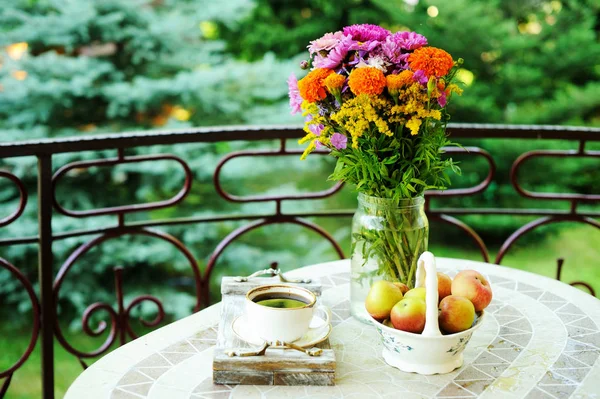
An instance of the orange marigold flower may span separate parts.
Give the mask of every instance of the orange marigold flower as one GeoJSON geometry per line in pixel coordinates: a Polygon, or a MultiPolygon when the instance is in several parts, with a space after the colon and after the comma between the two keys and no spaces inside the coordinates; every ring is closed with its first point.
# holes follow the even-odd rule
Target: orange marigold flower
{"type": "Polygon", "coordinates": [[[447,74],[454,64],[451,55],[445,51],[441,49],[433,47],[423,47],[416,49],[408,58],[409,67],[414,71],[422,70],[427,77],[435,76],[438,77],[444,76],[447,74]]]}
{"type": "Polygon", "coordinates": [[[413,77],[413,72],[409,70],[403,70],[400,74],[394,75],[389,75],[386,77],[387,85],[388,89],[396,90],[404,86],[412,84],[413,82],[412,75],[413,77]]]}
{"type": "Polygon", "coordinates": [[[330,93],[332,93],[340,90],[344,84],[346,80],[345,76],[336,73],[332,73],[327,76],[324,80],[324,84],[330,93]]]}
{"type": "Polygon", "coordinates": [[[350,74],[348,82],[351,91],[357,96],[362,94],[375,95],[381,94],[386,86],[386,79],[382,71],[374,67],[361,67],[353,70],[350,74]]]}
{"type": "Polygon", "coordinates": [[[324,85],[324,79],[334,72],[332,70],[323,68],[318,68],[313,70],[307,75],[305,77],[298,81],[298,87],[301,97],[305,100],[311,103],[324,99],[327,95],[324,85]]]}

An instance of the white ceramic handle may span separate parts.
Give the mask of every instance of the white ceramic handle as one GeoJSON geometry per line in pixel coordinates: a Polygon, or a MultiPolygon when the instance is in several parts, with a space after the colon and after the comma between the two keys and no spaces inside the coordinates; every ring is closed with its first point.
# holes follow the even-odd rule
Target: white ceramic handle
{"type": "Polygon", "coordinates": [[[424,287],[426,290],[426,320],[424,329],[422,333],[423,336],[438,336],[442,335],[439,329],[438,318],[438,302],[439,298],[438,293],[438,282],[435,258],[431,252],[425,251],[420,257],[417,263],[416,282],[416,287],[424,287]]]}
{"type": "Polygon", "coordinates": [[[316,327],[311,327],[311,329],[318,329],[324,326],[329,324],[331,319],[331,313],[330,308],[324,305],[316,305],[314,309],[313,315],[318,311],[324,312],[325,316],[325,321],[318,326],[316,327]]]}

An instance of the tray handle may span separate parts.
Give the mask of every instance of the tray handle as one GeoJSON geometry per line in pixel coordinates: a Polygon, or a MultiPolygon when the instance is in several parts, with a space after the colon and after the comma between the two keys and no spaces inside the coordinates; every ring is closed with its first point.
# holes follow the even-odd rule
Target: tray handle
{"type": "Polygon", "coordinates": [[[425,287],[426,291],[426,320],[424,329],[422,333],[423,336],[441,336],[442,334],[439,328],[438,319],[438,281],[435,257],[431,252],[425,251],[419,258],[417,263],[416,282],[416,287],[425,287]]]}

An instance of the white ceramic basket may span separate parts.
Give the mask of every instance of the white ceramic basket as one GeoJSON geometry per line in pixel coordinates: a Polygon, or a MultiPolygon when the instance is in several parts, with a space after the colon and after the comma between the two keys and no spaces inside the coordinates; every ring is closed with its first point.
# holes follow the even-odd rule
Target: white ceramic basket
{"type": "Polygon", "coordinates": [[[426,323],[422,334],[416,334],[394,329],[383,324],[372,318],[372,322],[381,336],[384,347],[382,353],[383,357],[387,364],[406,372],[413,372],[426,375],[447,373],[463,365],[463,351],[468,343],[474,331],[481,326],[484,318],[484,311],[479,314],[473,326],[469,329],[455,334],[443,335],[439,329],[438,320],[438,306],[437,273],[435,259],[431,252],[424,252],[419,259],[416,277],[416,287],[426,287],[426,323]]]}

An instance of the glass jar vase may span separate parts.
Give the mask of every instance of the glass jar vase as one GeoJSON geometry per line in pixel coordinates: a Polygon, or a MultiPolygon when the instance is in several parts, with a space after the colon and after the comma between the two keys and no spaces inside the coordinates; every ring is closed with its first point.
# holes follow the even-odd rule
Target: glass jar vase
{"type": "Polygon", "coordinates": [[[350,295],[352,315],[363,322],[368,322],[368,315],[365,309],[365,300],[371,285],[374,281],[383,279],[395,282],[402,282],[410,288],[414,287],[416,269],[419,256],[428,249],[429,224],[424,210],[425,200],[423,196],[410,199],[402,199],[397,202],[392,200],[369,196],[359,193],[357,210],[353,217],[352,226],[351,289],[350,295]]]}

